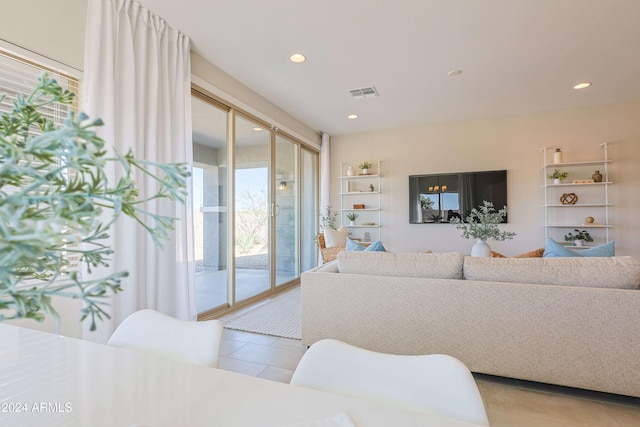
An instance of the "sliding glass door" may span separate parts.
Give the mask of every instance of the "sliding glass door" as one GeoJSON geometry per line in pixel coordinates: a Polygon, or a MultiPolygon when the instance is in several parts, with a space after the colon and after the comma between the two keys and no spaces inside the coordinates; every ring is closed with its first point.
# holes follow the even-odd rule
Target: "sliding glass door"
{"type": "Polygon", "coordinates": [[[305,271],[317,266],[318,256],[316,238],[317,232],[318,192],[318,181],[319,177],[318,170],[319,165],[317,153],[303,147],[300,150],[300,166],[299,170],[300,190],[299,204],[300,208],[300,271],[305,271]]]}
{"type": "Polygon", "coordinates": [[[299,146],[277,133],[275,148],[275,164],[276,170],[274,183],[277,188],[275,192],[275,203],[273,211],[275,223],[275,279],[276,287],[285,284],[299,277],[300,231],[299,180],[299,146]]]}
{"type": "Polygon", "coordinates": [[[235,165],[234,169],[235,235],[234,261],[235,265],[235,301],[242,301],[271,289],[270,270],[270,196],[272,189],[270,185],[270,148],[271,132],[258,123],[238,115],[235,120],[235,165]]]}
{"type": "Polygon", "coordinates": [[[227,156],[229,143],[227,134],[228,116],[227,110],[203,98],[192,97],[193,131],[193,145],[194,161],[192,171],[192,195],[194,234],[195,280],[197,311],[203,312],[228,305],[228,270],[227,266],[228,230],[228,203],[227,156]]]}
{"type": "Polygon", "coordinates": [[[318,154],[303,146],[300,142],[257,119],[228,107],[195,89],[192,100],[193,122],[193,141],[192,196],[194,227],[195,276],[197,308],[201,318],[207,318],[222,310],[266,295],[299,280],[300,272],[315,267],[317,253],[315,241],[317,213],[318,154]]]}

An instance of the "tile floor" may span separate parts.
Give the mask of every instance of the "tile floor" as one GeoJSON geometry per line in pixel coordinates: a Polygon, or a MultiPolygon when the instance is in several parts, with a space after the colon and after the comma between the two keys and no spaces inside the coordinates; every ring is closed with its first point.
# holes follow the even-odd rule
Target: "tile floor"
{"type": "MultiPolygon", "coordinates": [[[[491,427],[640,427],[640,399],[589,392],[509,379],[478,375],[476,379],[487,409],[491,427]]],[[[225,329],[221,349],[220,368],[252,376],[288,383],[298,362],[306,350],[299,340],[283,338],[225,329]]]]}

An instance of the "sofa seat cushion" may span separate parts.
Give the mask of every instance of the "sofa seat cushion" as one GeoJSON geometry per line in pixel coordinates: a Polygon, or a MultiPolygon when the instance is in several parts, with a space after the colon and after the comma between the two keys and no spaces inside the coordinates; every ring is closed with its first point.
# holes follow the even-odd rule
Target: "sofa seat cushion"
{"type": "Polygon", "coordinates": [[[464,257],[464,278],[470,280],[483,281],[525,283],[549,285],[595,287],[602,288],[637,289],[640,284],[640,263],[630,256],[620,257],[593,257],[541,258],[494,258],[464,257]]]}
{"type": "Polygon", "coordinates": [[[343,252],[338,255],[338,268],[340,273],[372,275],[381,276],[416,277],[450,279],[463,279],[462,270],[464,257],[458,253],[403,253],[381,252],[343,252]]]}

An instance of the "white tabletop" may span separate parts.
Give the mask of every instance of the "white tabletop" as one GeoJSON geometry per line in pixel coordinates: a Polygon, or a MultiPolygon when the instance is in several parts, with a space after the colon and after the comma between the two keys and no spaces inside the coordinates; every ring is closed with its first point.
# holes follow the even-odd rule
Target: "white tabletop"
{"type": "Polygon", "coordinates": [[[357,427],[445,426],[450,427],[463,427],[471,424],[455,421],[436,414],[428,415],[394,409],[360,400],[251,377],[231,372],[173,361],[149,354],[115,348],[0,323],[0,426],[75,426],[110,427],[140,425],[149,426],[208,426],[217,427],[252,426],[269,427],[328,418],[345,412],[357,427]]]}

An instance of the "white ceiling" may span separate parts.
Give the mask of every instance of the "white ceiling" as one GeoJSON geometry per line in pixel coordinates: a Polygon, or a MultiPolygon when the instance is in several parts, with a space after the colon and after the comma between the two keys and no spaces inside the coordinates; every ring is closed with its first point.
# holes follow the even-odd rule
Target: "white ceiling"
{"type": "Polygon", "coordinates": [[[640,100],[640,0],[212,0],[137,0],[189,36],[194,50],[218,67],[314,129],[336,135],[374,131],[446,121],[467,120],[640,100]],[[349,90],[374,85],[381,97],[359,101],[352,100],[349,90]],[[294,52],[304,53],[308,59],[304,64],[292,64],[287,58],[294,52]],[[591,88],[575,91],[573,85],[582,81],[594,82],[591,88]],[[459,76],[450,77],[446,74],[453,69],[463,70],[459,76]],[[348,120],[346,116],[353,113],[360,115],[358,120],[348,120]]]}

